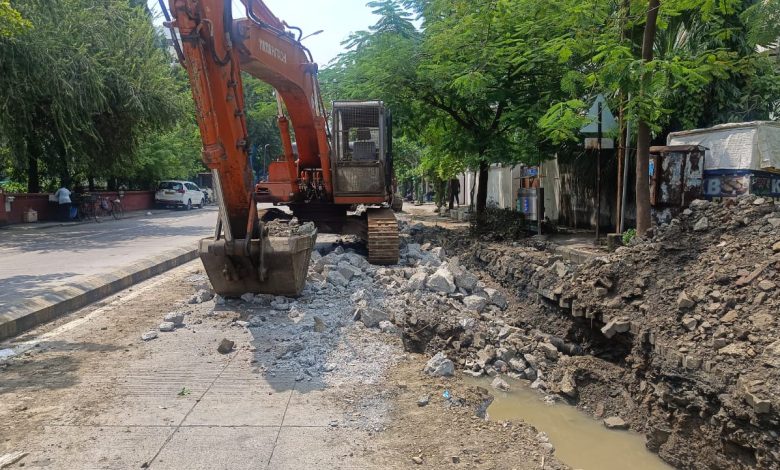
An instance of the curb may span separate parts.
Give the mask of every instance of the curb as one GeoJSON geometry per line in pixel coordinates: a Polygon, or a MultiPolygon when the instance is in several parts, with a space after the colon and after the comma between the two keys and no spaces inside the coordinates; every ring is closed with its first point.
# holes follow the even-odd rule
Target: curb
{"type": "Polygon", "coordinates": [[[0,313],[0,341],[16,336],[25,331],[70,312],[88,305],[197,258],[197,250],[181,248],[168,251],[160,255],[142,260],[113,272],[92,276],[53,290],[42,295],[26,300],[23,305],[12,307],[7,311],[0,313]]]}
{"type": "MultiPolygon", "coordinates": [[[[84,221],[60,222],[40,222],[32,224],[8,224],[0,227],[0,230],[23,232],[31,230],[44,230],[62,227],[69,227],[96,223],[91,220],[86,220],[84,221]]],[[[164,211],[150,210],[143,210],[139,211],[134,211],[126,213],[120,220],[126,220],[146,216],[146,212],[152,212],[152,216],[164,213],[164,211]]],[[[105,222],[114,222],[114,219],[110,219],[105,222]]]]}

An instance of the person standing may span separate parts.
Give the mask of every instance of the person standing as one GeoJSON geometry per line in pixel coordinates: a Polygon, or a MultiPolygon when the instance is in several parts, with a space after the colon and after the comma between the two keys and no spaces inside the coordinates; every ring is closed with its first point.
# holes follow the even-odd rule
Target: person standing
{"type": "Polygon", "coordinates": [[[454,177],[451,181],[451,189],[454,201],[457,205],[458,208],[460,206],[460,202],[459,197],[461,186],[460,188],[460,183],[459,179],[455,178],[454,177]]]}
{"type": "Polygon", "coordinates": [[[70,190],[67,189],[65,184],[63,183],[60,188],[56,191],[54,195],[57,200],[58,204],[58,208],[59,218],[62,221],[68,221],[70,218],[70,211],[72,203],[70,196],[71,194],[70,190]]]}

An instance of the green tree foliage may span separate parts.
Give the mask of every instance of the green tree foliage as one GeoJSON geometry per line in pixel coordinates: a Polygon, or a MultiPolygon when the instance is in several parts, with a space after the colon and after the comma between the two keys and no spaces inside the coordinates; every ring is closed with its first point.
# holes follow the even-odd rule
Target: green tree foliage
{"type": "Polygon", "coordinates": [[[31,25],[29,21],[23,18],[19,12],[11,6],[9,0],[0,0],[0,38],[5,37],[10,37],[30,28],[31,25]]]}
{"type": "Polygon", "coordinates": [[[171,126],[182,113],[168,54],[159,47],[159,39],[145,8],[131,6],[127,0],[58,0],[49,2],[18,0],[13,5],[33,27],[13,36],[0,39],[0,95],[3,99],[0,111],[0,130],[12,151],[16,170],[26,170],[29,191],[38,191],[40,177],[71,179],[75,177],[102,178],[109,181],[122,177],[133,164],[137,144],[149,133],[171,126]]]}

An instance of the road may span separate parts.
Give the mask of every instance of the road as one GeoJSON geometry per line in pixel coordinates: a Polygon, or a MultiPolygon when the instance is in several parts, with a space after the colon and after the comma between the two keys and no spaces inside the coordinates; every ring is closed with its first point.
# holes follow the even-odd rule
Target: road
{"type": "Polygon", "coordinates": [[[212,233],[216,222],[217,212],[215,206],[189,212],[177,211],[122,220],[38,229],[0,231],[0,311],[14,307],[24,300],[45,294],[53,288],[77,284],[86,277],[117,270],[146,258],[157,255],[169,250],[189,246],[195,247],[198,240],[212,233]]]}

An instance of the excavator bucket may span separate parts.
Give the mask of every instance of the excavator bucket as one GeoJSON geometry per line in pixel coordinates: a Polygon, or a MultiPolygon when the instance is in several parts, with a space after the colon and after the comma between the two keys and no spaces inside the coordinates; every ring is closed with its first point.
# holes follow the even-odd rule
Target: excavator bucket
{"type": "MultiPolygon", "coordinates": [[[[228,255],[221,240],[215,242],[213,238],[202,239],[199,244],[199,254],[207,274],[216,293],[224,297],[237,297],[247,293],[259,293],[290,296],[299,296],[305,285],[311,254],[316,242],[317,230],[309,234],[286,237],[265,237],[261,240],[252,240],[249,250],[250,255],[228,255]]],[[[242,244],[244,240],[236,240],[237,244],[242,244]]]]}

